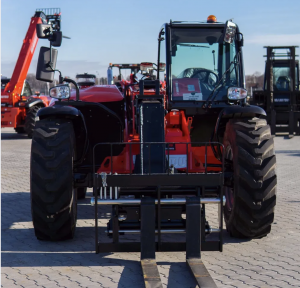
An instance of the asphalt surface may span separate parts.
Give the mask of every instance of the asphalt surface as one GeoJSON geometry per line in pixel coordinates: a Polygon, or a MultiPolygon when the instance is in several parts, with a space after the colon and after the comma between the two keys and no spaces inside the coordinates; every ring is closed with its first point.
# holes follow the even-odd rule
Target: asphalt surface
{"type": "MultiPolygon", "coordinates": [[[[117,253],[95,254],[94,231],[94,209],[88,204],[92,194],[89,189],[87,198],[78,202],[78,218],[75,239],[57,243],[38,241],[35,237],[31,220],[30,204],[29,165],[31,141],[24,135],[18,135],[11,129],[2,129],[1,140],[1,240],[2,244],[1,271],[1,287],[22,287],[26,288],[41,287],[49,288],[66,287],[109,287],[128,287],[132,288],[143,287],[143,281],[142,272],[139,261],[140,257],[139,253],[117,253]]],[[[278,185],[275,218],[271,233],[263,239],[243,241],[229,237],[228,233],[224,230],[224,252],[202,252],[203,261],[219,288],[224,287],[258,287],[262,288],[273,287],[300,287],[300,151],[300,136],[289,139],[282,137],[275,137],[275,147],[277,158],[278,185]]],[[[164,287],[172,288],[197,287],[185,263],[185,253],[181,252],[167,253],[162,252],[156,254],[158,267],[164,287]]],[[[101,232],[105,230],[106,223],[110,216],[108,208],[101,210],[99,223],[101,232]]],[[[216,216],[215,208],[209,208],[210,218],[216,216]]],[[[104,235],[101,241],[107,241],[104,235]]]]}

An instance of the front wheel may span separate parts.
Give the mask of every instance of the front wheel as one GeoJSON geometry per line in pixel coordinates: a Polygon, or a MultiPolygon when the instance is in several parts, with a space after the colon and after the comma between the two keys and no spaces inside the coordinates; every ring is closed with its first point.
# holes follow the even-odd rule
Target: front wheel
{"type": "Polygon", "coordinates": [[[73,185],[73,161],[75,158],[75,137],[72,123],[66,120],[58,119],[45,119],[37,122],[33,135],[31,154],[31,171],[30,176],[31,192],[31,206],[32,218],[36,237],[41,240],[47,240],[56,241],[74,238],[77,216],[77,199],[76,190],[73,185]]]}
{"type": "Polygon", "coordinates": [[[232,237],[247,238],[260,238],[265,236],[271,231],[271,227],[274,217],[274,210],[276,202],[276,191],[277,179],[275,170],[276,162],[276,158],[274,152],[274,143],[269,126],[264,119],[254,118],[246,118],[244,119],[230,119],[227,123],[224,138],[224,149],[226,165],[233,173],[233,182],[232,187],[225,187],[226,204],[224,210],[224,216],[227,229],[232,237]]]}

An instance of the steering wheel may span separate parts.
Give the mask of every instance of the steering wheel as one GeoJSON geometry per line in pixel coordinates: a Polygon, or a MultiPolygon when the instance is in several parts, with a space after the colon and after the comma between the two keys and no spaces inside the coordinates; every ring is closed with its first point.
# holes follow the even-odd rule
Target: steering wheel
{"type": "Polygon", "coordinates": [[[210,70],[206,69],[200,69],[196,71],[190,78],[196,78],[200,79],[201,82],[206,84],[212,87],[215,87],[219,80],[218,78],[219,78],[217,74],[210,70]]]}

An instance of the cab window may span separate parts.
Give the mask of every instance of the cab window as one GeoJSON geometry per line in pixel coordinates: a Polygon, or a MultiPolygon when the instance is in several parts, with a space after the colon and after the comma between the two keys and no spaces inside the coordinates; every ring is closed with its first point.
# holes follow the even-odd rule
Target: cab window
{"type": "Polygon", "coordinates": [[[32,92],[29,84],[26,80],[24,83],[22,94],[22,96],[31,96],[32,94],[32,92]]]}

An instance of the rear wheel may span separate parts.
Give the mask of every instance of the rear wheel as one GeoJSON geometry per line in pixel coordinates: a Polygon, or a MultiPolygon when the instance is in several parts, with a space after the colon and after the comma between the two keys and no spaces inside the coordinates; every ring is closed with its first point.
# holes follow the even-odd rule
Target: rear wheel
{"type": "Polygon", "coordinates": [[[32,139],[34,128],[35,128],[37,112],[42,108],[39,106],[32,106],[34,107],[30,107],[27,111],[25,119],[25,131],[30,139],[31,137],[32,139]]]}
{"type": "Polygon", "coordinates": [[[265,236],[271,231],[271,227],[274,217],[274,209],[276,202],[276,189],[277,179],[275,170],[276,160],[274,152],[274,144],[269,125],[267,125],[266,120],[257,118],[246,118],[244,119],[232,119],[228,121],[224,136],[224,150],[227,167],[231,167],[230,170],[234,171],[233,183],[232,187],[225,187],[226,204],[224,210],[224,215],[227,229],[232,236],[242,238],[260,238],[265,236]]]}
{"type": "Polygon", "coordinates": [[[31,209],[34,228],[37,239],[55,241],[69,239],[74,237],[77,215],[77,199],[76,190],[73,185],[73,160],[75,157],[75,137],[72,123],[68,121],[59,119],[45,119],[37,122],[33,135],[31,155],[31,209]]]}

